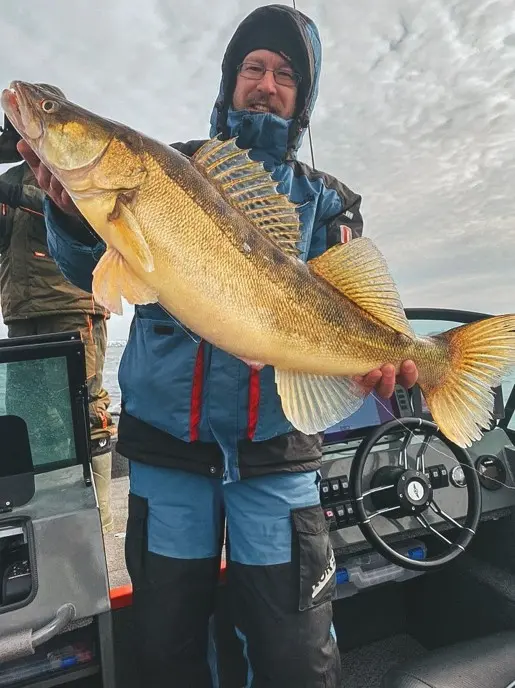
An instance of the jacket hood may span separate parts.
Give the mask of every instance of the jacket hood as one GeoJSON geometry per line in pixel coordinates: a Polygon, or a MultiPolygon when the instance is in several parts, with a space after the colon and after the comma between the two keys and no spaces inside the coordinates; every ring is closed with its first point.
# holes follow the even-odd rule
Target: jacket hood
{"type": "Polygon", "coordinates": [[[317,27],[309,17],[289,6],[274,4],[261,7],[255,10],[240,23],[227,46],[222,63],[222,73],[219,91],[211,116],[210,137],[221,135],[223,139],[233,136],[240,136],[239,145],[243,147],[261,149],[264,154],[261,158],[271,158],[277,162],[295,157],[310,119],[318,94],[322,49],[317,27]],[[298,100],[295,116],[289,121],[269,113],[257,113],[246,111],[235,112],[232,107],[232,98],[236,81],[237,55],[241,53],[241,46],[247,36],[272,24],[299,42],[304,52],[304,62],[306,70],[298,92],[298,100]]]}

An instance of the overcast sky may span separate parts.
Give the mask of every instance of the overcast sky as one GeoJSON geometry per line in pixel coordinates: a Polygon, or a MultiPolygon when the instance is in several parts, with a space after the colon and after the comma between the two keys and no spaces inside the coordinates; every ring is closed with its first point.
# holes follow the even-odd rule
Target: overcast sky
{"type": "MultiPolygon", "coordinates": [[[[316,167],[334,175],[362,195],[366,234],[374,239],[387,258],[405,306],[453,307],[492,312],[514,312],[515,212],[515,0],[362,0],[353,3],[334,0],[298,0],[297,6],[315,19],[320,29],[324,50],[320,96],[312,124],[316,167]]],[[[210,112],[218,89],[221,60],[226,44],[238,22],[260,3],[249,0],[40,0],[3,1],[0,19],[0,84],[6,87],[12,79],[49,82],[60,86],[69,98],[105,116],[121,121],[166,142],[207,136],[210,112]]],[[[126,316],[110,320],[110,335],[113,340],[126,337],[131,310],[126,306],[126,316]]],[[[300,157],[309,162],[307,136],[300,157]]]]}

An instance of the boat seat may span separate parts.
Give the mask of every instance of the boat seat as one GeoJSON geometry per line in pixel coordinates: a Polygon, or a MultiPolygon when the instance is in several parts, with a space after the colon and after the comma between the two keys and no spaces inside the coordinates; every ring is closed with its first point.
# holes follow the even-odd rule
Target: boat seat
{"type": "Polygon", "coordinates": [[[409,661],[391,669],[383,677],[382,688],[515,688],[515,632],[502,632],[453,645],[430,652],[422,657],[409,661]]]}

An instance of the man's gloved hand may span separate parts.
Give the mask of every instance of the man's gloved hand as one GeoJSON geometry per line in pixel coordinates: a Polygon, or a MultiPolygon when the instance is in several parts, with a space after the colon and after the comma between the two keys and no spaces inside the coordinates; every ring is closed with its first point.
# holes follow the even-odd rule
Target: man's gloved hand
{"type": "Polygon", "coordinates": [[[4,180],[0,180],[0,203],[6,204],[12,208],[17,208],[19,204],[20,200],[20,189],[19,185],[12,184],[4,180]]]}

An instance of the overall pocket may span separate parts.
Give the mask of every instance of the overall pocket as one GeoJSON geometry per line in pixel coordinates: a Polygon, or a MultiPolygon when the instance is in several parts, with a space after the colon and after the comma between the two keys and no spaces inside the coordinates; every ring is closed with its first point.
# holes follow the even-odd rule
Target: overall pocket
{"type": "Polygon", "coordinates": [[[292,562],[298,563],[299,575],[299,610],[303,611],[317,606],[333,598],[336,585],[335,573],[336,567],[334,554],[329,537],[329,528],[322,507],[317,505],[292,510],[291,514],[293,523],[293,557],[292,562]]]}

